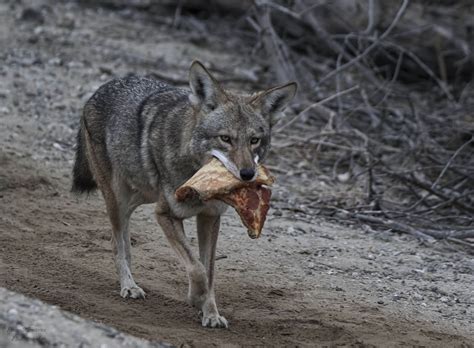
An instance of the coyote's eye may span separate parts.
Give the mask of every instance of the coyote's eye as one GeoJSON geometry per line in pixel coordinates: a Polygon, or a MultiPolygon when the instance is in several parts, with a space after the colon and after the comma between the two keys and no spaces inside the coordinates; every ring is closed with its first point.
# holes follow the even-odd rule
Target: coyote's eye
{"type": "Polygon", "coordinates": [[[250,144],[255,145],[259,143],[260,142],[260,138],[256,137],[252,137],[250,140],[250,144]]]}
{"type": "Polygon", "coordinates": [[[230,143],[231,141],[230,137],[226,135],[221,135],[220,137],[221,141],[225,142],[226,143],[230,143]]]}

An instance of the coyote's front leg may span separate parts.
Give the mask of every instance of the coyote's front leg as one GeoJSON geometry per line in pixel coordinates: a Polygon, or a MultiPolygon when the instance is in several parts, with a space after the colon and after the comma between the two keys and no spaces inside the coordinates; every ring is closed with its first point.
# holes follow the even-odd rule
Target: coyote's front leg
{"type": "Polygon", "coordinates": [[[201,254],[205,254],[204,258],[201,257],[209,267],[205,267],[193,253],[185,235],[182,220],[157,212],[157,220],[166,236],[170,244],[185,265],[189,280],[189,291],[188,296],[191,304],[202,310],[203,314],[202,325],[208,327],[228,327],[227,319],[219,315],[215,301],[212,285],[212,280],[215,246],[219,225],[219,217],[212,224],[212,232],[207,228],[208,222],[217,217],[198,217],[198,232],[201,254]],[[205,237],[204,232],[199,233],[206,230],[209,235],[205,237]]]}
{"type": "Polygon", "coordinates": [[[202,302],[196,304],[202,308],[203,316],[202,326],[221,327],[228,327],[227,321],[224,317],[219,315],[217,308],[213,286],[214,274],[214,267],[216,247],[220,225],[220,215],[212,216],[199,214],[197,217],[197,231],[198,235],[200,259],[206,270],[207,276],[207,288],[208,290],[206,296],[203,298],[199,296],[199,288],[193,288],[191,285],[189,295],[191,300],[198,301],[202,302]]]}

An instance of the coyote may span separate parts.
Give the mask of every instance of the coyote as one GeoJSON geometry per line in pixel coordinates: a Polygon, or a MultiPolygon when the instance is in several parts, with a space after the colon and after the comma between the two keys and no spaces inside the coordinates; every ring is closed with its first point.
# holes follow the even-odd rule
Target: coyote
{"type": "Polygon", "coordinates": [[[213,286],[215,252],[220,224],[220,215],[226,210],[226,205],[219,201],[202,202],[197,199],[181,203],[175,201],[174,191],[214,156],[219,159],[234,176],[247,182],[256,178],[256,164],[265,159],[270,145],[271,130],[276,114],[283,109],[295,95],[297,87],[296,83],[290,83],[250,95],[236,94],[224,89],[200,62],[194,61],[190,68],[189,79],[191,91],[175,87],[151,78],[132,76],[113,80],[100,87],[85,105],[77,137],[77,147],[73,172],[72,192],[81,193],[89,192],[99,188],[103,195],[112,227],[112,247],[121,289],[120,293],[123,298],[145,298],[145,293],[135,282],[131,273],[129,219],[135,209],[142,204],[156,203],[156,218],[170,244],[185,266],[189,281],[188,301],[202,312],[202,325],[206,327],[228,327],[228,321],[218,313],[213,286]],[[196,215],[199,258],[192,251],[185,235],[182,220],[196,215]]]}

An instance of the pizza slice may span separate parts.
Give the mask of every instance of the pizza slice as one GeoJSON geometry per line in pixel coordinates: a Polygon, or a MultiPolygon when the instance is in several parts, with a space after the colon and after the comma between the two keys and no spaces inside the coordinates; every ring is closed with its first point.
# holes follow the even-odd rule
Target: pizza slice
{"type": "Polygon", "coordinates": [[[258,168],[258,174],[256,180],[252,182],[246,182],[238,179],[226,169],[224,165],[217,159],[212,159],[209,163],[204,166],[192,177],[184,184],[176,190],[175,194],[177,201],[184,201],[193,197],[197,197],[203,201],[207,201],[213,199],[218,199],[233,207],[239,215],[243,223],[248,228],[248,233],[251,238],[258,238],[261,233],[269,207],[269,202],[271,195],[271,191],[267,186],[273,185],[274,179],[265,167],[260,165],[258,168]]]}
{"type": "Polygon", "coordinates": [[[218,195],[216,198],[221,200],[233,207],[237,211],[243,223],[247,228],[249,237],[255,239],[259,237],[263,228],[267,213],[269,209],[269,201],[271,197],[271,191],[269,188],[259,185],[255,185],[251,186],[246,186],[238,188],[223,196],[218,195]]]}

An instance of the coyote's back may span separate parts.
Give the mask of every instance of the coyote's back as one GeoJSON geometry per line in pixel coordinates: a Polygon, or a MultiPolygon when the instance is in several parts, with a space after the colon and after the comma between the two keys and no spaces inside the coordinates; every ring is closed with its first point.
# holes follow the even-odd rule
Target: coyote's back
{"type": "Polygon", "coordinates": [[[100,87],[85,105],[77,138],[76,160],[73,171],[73,183],[72,190],[76,192],[88,192],[93,190],[97,187],[87,155],[86,135],[90,140],[89,156],[93,147],[97,154],[97,159],[105,170],[114,170],[135,181],[144,180],[136,176],[143,172],[145,163],[150,153],[142,151],[143,141],[149,134],[150,126],[155,126],[169,116],[174,117],[173,110],[184,108],[187,97],[186,91],[174,87],[162,82],[148,78],[132,76],[126,78],[113,80],[100,87]],[[157,111],[156,115],[150,112],[150,107],[157,111]]]}

